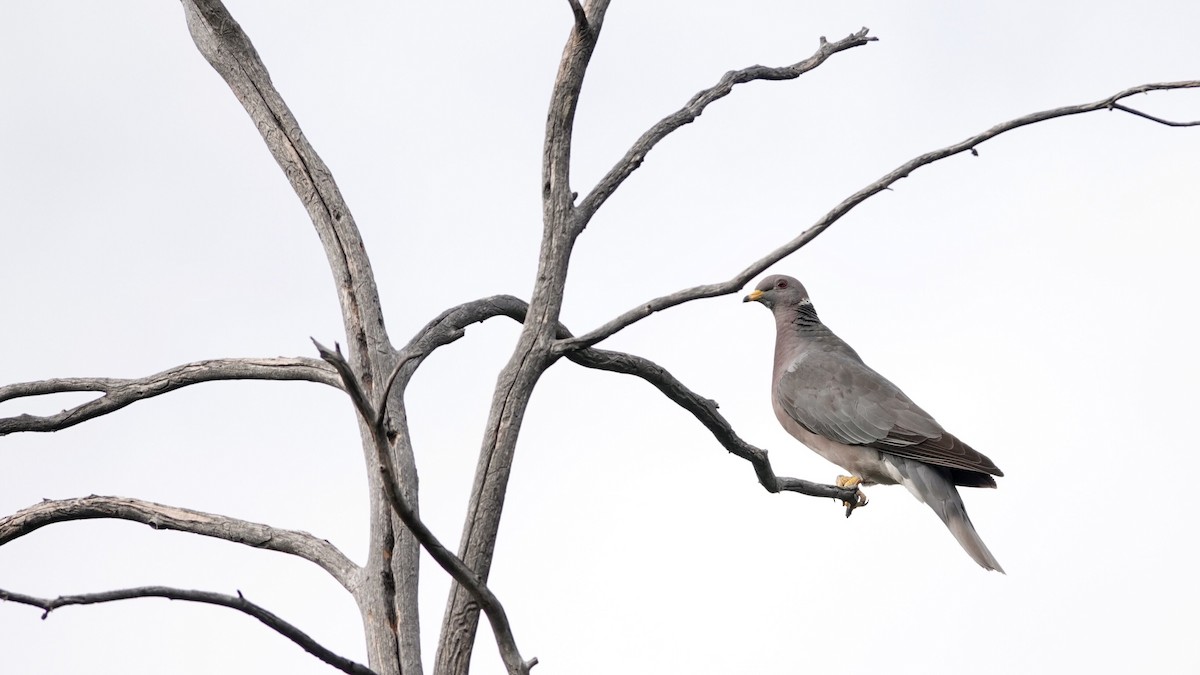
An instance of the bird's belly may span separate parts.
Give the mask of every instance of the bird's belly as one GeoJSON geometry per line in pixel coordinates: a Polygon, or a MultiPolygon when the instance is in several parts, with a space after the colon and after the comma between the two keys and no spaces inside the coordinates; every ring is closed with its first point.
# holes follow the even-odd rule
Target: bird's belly
{"type": "Polygon", "coordinates": [[[840,443],[811,432],[793,419],[776,404],[775,413],[780,423],[790,434],[819,455],[867,483],[894,484],[900,482],[877,450],[864,446],[852,446],[840,443]]]}

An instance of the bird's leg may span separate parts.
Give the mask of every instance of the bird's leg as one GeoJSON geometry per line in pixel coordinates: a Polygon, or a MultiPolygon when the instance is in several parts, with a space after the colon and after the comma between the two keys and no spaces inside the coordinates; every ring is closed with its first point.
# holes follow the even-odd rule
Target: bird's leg
{"type": "MultiPolygon", "coordinates": [[[[865,494],[861,489],[856,489],[856,498],[854,502],[844,501],[842,503],[846,508],[846,518],[850,516],[854,509],[859,507],[864,506],[868,503],[868,499],[865,494]]],[[[860,477],[839,475],[836,480],[836,486],[846,488],[856,488],[862,481],[860,477]]]]}

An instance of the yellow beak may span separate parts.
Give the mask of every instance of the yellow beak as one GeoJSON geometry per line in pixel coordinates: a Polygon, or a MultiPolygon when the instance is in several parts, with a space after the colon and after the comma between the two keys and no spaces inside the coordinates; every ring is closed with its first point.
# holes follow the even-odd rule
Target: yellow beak
{"type": "Polygon", "coordinates": [[[763,295],[763,291],[755,289],[749,294],[743,298],[743,302],[758,301],[763,295]]]}

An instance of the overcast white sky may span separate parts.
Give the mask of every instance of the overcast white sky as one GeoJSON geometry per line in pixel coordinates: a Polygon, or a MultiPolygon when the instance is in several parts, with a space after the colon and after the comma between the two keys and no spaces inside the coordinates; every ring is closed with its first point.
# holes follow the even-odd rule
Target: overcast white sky
{"type": "MultiPolygon", "coordinates": [[[[993,458],[1007,474],[996,491],[966,490],[972,520],[1009,575],[982,572],[933,515],[900,488],[873,488],[871,505],[847,521],[831,501],[764,492],[748,464],[727,454],[700,425],[642,382],[559,363],[539,385],[523,432],[492,576],[523,652],[541,659],[537,672],[844,673],[1195,672],[1197,509],[1188,479],[1198,472],[1196,319],[1200,129],[1170,129],[1115,112],[1041,123],[919,172],[859,208],[775,270],[802,278],[826,322],[955,434],[993,458]]],[[[652,296],[726,278],[799,232],[845,196],[907,159],[1030,111],[1099,99],[1129,85],[1200,77],[1200,5],[1193,1],[1128,3],[778,2],[617,1],[611,9],[580,103],[573,187],[584,193],[640,133],[731,68],[797,62],[818,44],[868,25],[882,41],[841,54],[798,81],[746,85],[661,144],[579,240],[563,320],[579,333],[652,296]]],[[[306,215],[236,100],[191,44],[177,2],[5,2],[0,13],[0,197],[0,383],[83,375],[136,377],[211,356],[315,355],[308,339],[342,340],[331,276],[306,215]]],[[[444,307],[491,293],[529,294],[540,228],[539,166],[545,105],[571,16],[566,3],[234,2],[229,2],[313,144],[331,167],[365,235],[393,338],[401,342],[444,307]]],[[[349,401],[319,384],[242,382],[198,385],[56,434],[0,438],[0,512],[91,493],[137,497],[310,531],[365,559],[364,469],[349,401]]],[[[364,660],[359,619],[350,597],[314,566],[286,556],[122,522],[88,521],[51,526],[0,548],[0,587],[43,596],[155,584],[246,594],[341,654],[364,660]]],[[[0,604],[0,647],[6,673],[335,672],[251,619],[223,608],[143,600],[59,611],[43,622],[33,608],[0,604]]],[[[778,428],[767,396],[773,327],[766,311],[729,296],[658,314],[604,343],[656,360],[720,408],[747,441],[769,449],[778,473],[827,482],[840,473],[778,428]]],[[[444,541],[456,545],[494,376],[510,352],[518,327],[498,318],[430,358],[408,391],[426,521],[444,541]]],[[[430,664],[449,582],[426,558],[422,591],[426,664],[430,664]]],[[[1200,119],[1200,93],[1141,96],[1130,103],[1178,119],[1200,119]]],[[[57,411],[78,397],[0,404],[0,415],[57,411]]],[[[476,650],[475,673],[503,672],[486,627],[476,650]]]]}

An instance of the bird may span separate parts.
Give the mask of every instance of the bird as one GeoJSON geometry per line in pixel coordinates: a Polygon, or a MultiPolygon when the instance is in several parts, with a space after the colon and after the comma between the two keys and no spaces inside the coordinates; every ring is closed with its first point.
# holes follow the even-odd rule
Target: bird
{"type": "Polygon", "coordinates": [[[890,381],[865,364],[854,349],[822,323],[803,284],[787,275],[770,275],[761,280],[742,302],[757,302],[772,310],[776,326],[771,398],[776,417],[787,432],[816,453],[851,474],[837,477],[838,486],[856,488],[858,503],[847,504],[847,514],[867,502],[858,485],[901,485],[935,512],[969,556],[985,570],[1005,571],[981,539],[967,514],[957,486],[996,488],[995,478],[1004,475],[992,460],[952,435],[890,381]]]}

